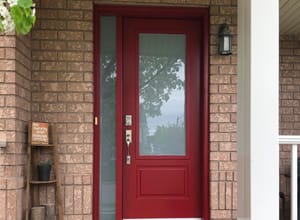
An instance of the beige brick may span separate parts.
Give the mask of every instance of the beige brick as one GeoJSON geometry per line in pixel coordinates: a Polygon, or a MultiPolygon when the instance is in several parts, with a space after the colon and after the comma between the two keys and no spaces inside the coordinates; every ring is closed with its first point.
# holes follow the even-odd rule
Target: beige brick
{"type": "Polygon", "coordinates": [[[40,19],[38,20],[45,19],[57,19],[58,17],[58,11],[56,10],[51,9],[47,9],[39,8],[36,13],[38,18],[40,19]]]}
{"type": "Polygon", "coordinates": [[[89,175],[85,175],[81,178],[83,178],[83,184],[87,184],[85,185],[90,184],[92,183],[92,177],[89,175]]]}
{"type": "Polygon", "coordinates": [[[4,48],[0,48],[0,59],[4,59],[5,57],[5,49],[4,48]]]}
{"type": "Polygon", "coordinates": [[[68,86],[67,84],[68,91],[73,92],[81,92],[79,91],[92,92],[93,90],[93,85],[90,83],[68,83],[68,86]]]}
{"type": "Polygon", "coordinates": [[[215,171],[219,169],[219,163],[215,161],[210,161],[210,169],[211,171],[215,171]]]}
{"type": "Polygon", "coordinates": [[[236,143],[230,142],[226,142],[228,143],[220,143],[220,151],[235,151],[237,150],[237,146],[236,143]]]}
{"type": "MultiPolygon", "coordinates": [[[[91,154],[87,155],[86,153],[84,156],[84,163],[93,163],[93,155],[91,154]]],[[[93,141],[88,141],[88,143],[91,143],[93,141]]],[[[87,142],[85,139],[85,144],[87,142]]]]}
{"type": "Polygon", "coordinates": [[[88,123],[84,124],[84,123],[79,124],[75,123],[77,124],[68,124],[67,127],[67,131],[71,133],[82,133],[93,132],[93,125],[91,124],[86,124],[88,123]]]}
{"type": "Polygon", "coordinates": [[[16,218],[16,201],[17,199],[16,190],[8,190],[7,193],[7,208],[6,206],[7,214],[7,220],[15,220],[16,218]]]}
{"type": "Polygon", "coordinates": [[[5,118],[15,118],[16,116],[16,109],[14,108],[6,108],[0,111],[0,118],[4,119],[5,118]]]}
{"type": "Polygon", "coordinates": [[[3,95],[11,95],[16,94],[16,86],[13,84],[0,84],[0,94],[3,95]]]}
{"type": "Polygon", "coordinates": [[[217,113],[215,114],[216,113],[210,115],[210,122],[230,122],[230,114],[221,113],[217,113]]]}
{"type": "Polygon", "coordinates": [[[210,155],[210,160],[221,161],[229,161],[230,159],[230,153],[222,152],[211,152],[210,155]]]}
{"type": "Polygon", "coordinates": [[[218,132],[219,130],[219,125],[216,123],[212,124],[214,123],[210,123],[209,128],[210,132],[218,132]]]}
{"type": "Polygon", "coordinates": [[[225,182],[219,182],[219,199],[218,197],[219,201],[219,209],[225,209],[225,195],[226,193],[225,182]]]}
{"type": "Polygon", "coordinates": [[[4,36],[0,36],[0,47],[8,48],[12,47],[10,48],[14,48],[16,45],[16,41],[15,37],[11,36],[12,37],[4,36]]]}
{"type": "Polygon", "coordinates": [[[80,175],[78,176],[74,176],[74,184],[77,185],[82,185],[82,176],[80,175]]]}
{"type": "Polygon", "coordinates": [[[233,93],[236,94],[237,92],[237,86],[235,85],[220,85],[219,88],[219,92],[225,94],[229,93],[233,93]]]}
{"type": "Polygon", "coordinates": [[[53,61],[57,60],[57,52],[47,51],[33,51],[32,54],[32,59],[36,60],[40,60],[53,61]]]}
{"type": "Polygon", "coordinates": [[[67,214],[73,214],[74,208],[73,203],[74,205],[74,200],[73,202],[74,196],[74,187],[72,186],[65,186],[64,189],[64,213],[67,214]]]}
{"type": "Polygon", "coordinates": [[[225,112],[229,113],[228,112],[232,113],[236,113],[237,111],[237,105],[235,104],[221,104],[219,107],[220,113],[225,113],[225,112]]]}
{"type": "Polygon", "coordinates": [[[62,41],[58,41],[46,40],[44,41],[43,41],[41,45],[41,49],[46,50],[55,50],[59,51],[63,50],[67,48],[67,43],[69,42],[62,41]]]}
{"type": "Polygon", "coordinates": [[[33,39],[42,40],[53,40],[57,39],[57,31],[52,30],[50,31],[41,30],[39,31],[35,31],[32,33],[32,37],[33,39]]]}
{"type": "Polygon", "coordinates": [[[231,77],[232,76],[226,75],[214,75],[210,76],[210,83],[213,84],[229,84],[231,80],[230,81],[231,77]]]}
{"type": "Polygon", "coordinates": [[[54,62],[48,61],[50,62],[41,62],[41,70],[56,71],[65,71],[67,68],[67,66],[65,62],[54,62]]]}
{"type": "Polygon", "coordinates": [[[58,138],[58,142],[61,143],[83,143],[83,135],[81,134],[61,134],[58,138]]]}
{"type": "Polygon", "coordinates": [[[73,113],[61,113],[57,115],[58,121],[67,123],[68,122],[74,123],[73,122],[75,121],[79,123],[82,122],[84,122],[84,116],[83,114],[73,113]]]}
{"type": "Polygon", "coordinates": [[[69,41],[71,42],[67,42],[67,48],[70,50],[76,50],[83,51],[81,50],[88,51],[92,51],[93,49],[93,44],[89,42],[73,41],[69,41]]]}
{"type": "Polygon", "coordinates": [[[73,164],[71,165],[67,165],[67,172],[71,174],[84,174],[91,173],[92,171],[92,165],[90,164],[73,164]]]}
{"type": "Polygon", "coordinates": [[[58,39],[63,40],[83,40],[83,32],[79,31],[59,31],[58,34],[58,39]]]}
{"type": "Polygon", "coordinates": [[[84,100],[83,95],[84,94],[78,93],[64,93],[62,94],[58,94],[58,101],[63,102],[82,102],[84,100]]]}
{"type": "Polygon", "coordinates": [[[63,72],[65,73],[60,73],[58,76],[58,80],[61,81],[76,82],[80,81],[81,83],[83,80],[83,73],[81,72],[63,72]]]}
{"type": "Polygon", "coordinates": [[[86,71],[91,71],[93,70],[93,66],[92,63],[88,62],[69,62],[68,65],[68,71],[81,71],[79,72],[86,71]]]}
{"type": "Polygon", "coordinates": [[[9,71],[14,71],[15,69],[15,61],[11,60],[0,60],[0,70],[9,71]]]}
{"type": "Polygon", "coordinates": [[[83,213],[86,214],[91,214],[92,212],[92,187],[90,186],[83,186],[83,213]]]}
{"type": "Polygon", "coordinates": [[[223,94],[225,95],[221,94],[217,94],[215,95],[211,95],[210,98],[210,102],[213,103],[230,103],[231,101],[231,96],[227,94],[228,95],[223,94]]]}
{"type": "Polygon", "coordinates": [[[72,184],[73,184],[73,176],[71,176],[67,175],[66,177],[65,175],[65,184],[69,185],[72,184]]]}
{"type": "Polygon", "coordinates": [[[210,185],[210,192],[211,190],[210,197],[210,205],[211,209],[218,209],[219,207],[219,190],[218,183],[216,182],[211,182],[210,185]]]}
{"type": "Polygon", "coordinates": [[[68,104],[67,107],[67,111],[70,112],[92,112],[93,110],[93,105],[91,104],[68,104]]]}
{"type": "Polygon", "coordinates": [[[32,93],[32,101],[35,102],[42,102],[46,100],[48,102],[57,102],[58,98],[57,99],[57,94],[55,93],[32,93]]]}
{"type": "Polygon", "coordinates": [[[85,31],[92,30],[92,24],[91,22],[81,21],[67,21],[67,29],[70,30],[81,30],[85,31]]]}
{"type": "Polygon", "coordinates": [[[41,29],[54,30],[65,30],[66,28],[66,22],[63,20],[40,20],[40,25],[41,29]]]}
{"type": "Polygon", "coordinates": [[[90,22],[93,18],[93,13],[88,11],[89,12],[84,12],[84,20],[90,20],[90,22]]]}
{"type": "Polygon", "coordinates": [[[220,74],[237,74],[237,67],[233,65],[223,65],[225,66],[220,66],[219,69],[220,74]]]}
{"type": "Polygon", "coordinates": [[[222,132],[235,132],[237,131],[237,127],[236,123],[223,123],[225,124],[220,124],[219,127],[219,131],[222,132]]]}
{"type": "Polygon", "coordinates": [[[84,81],[87,82],[93,82],[94,78],[94,75],[90,72],[85,72],[84,75],[84,81]]]}
{"type": "Polygon", "coordinates": [[[4,190],[0,189],[0,202],[1,200],[0,207],[0,219],[7,219],[6,216],[7,216],[6,211],[6,200],[7,202],[6,194],[6,190],[4,190]]]}
{"type": "Polygon", "coordinates": [[[230,7],[220,7],[220,14],[225,15],[236,15],[237,13],[237,9],[236,7],[232,7],[228,6],[230,7]]]}
{"type": "Polygon", "coordinates": [[[226,182],[226,195],[225,200],[226,198],[226,203],[224,204],[226,204],[225,208],[228,209],[232,209],[232,183],[230,182],[226,182]]]}
{"type": "Polygon", "coordinates": [[[223,170],[227,171],[232,170],[232,171],[237,170],[237,162],[221,162],[219,163],[220,169],[221,170],[223,170]]]}
{"type": "Polygon", "coordinates": [[[85,31],[84,34],[84,40],[87,41],[93,41],[93,32],[91,31],[85,31]]]}
{"type": "Polygon", "coordinates": [[[224,220],[231,219],[231,211],[229,210],[212,210],[211,213],[211,218],[214,219],[220,219],[224,220]]]}
{"type": "Polygon", "coordinates": [[[48,104],[40,104],[40,108],[42,112],[65,112],[66,110],[66,105],[64,104],[56,104],[52,103],[54,104],[46,103],[48,104]]]}
{"type": "Polygon", "coordinates": [[[211,171],[210,174],[210,182],[217,182],[219,179],[219,172],[215,171],[211,171]]]}
{"type": "MultiPolygon", "coordinates": [[[[65,154],[60,156],[60,161],[63,161],[65,163],[76,163],[78,164],[83,163],[83,155],[80,154],[76,155],[78,154],[71,155],[65,154]]],[[[74,176],[74,181],[76,185],[76,179],[74,176]]]]}
{"type": "Polygon", "coordinates": [[[83,53],[79,52],[62,52],[58,53],[58,59],[62,61],[79,61],[83,60],[83,53]]]}
{"type": "Polygon", "coordinates": [[[58,11],[58,18],[62,19],[63,20],[79,20],[83,19],[83,11],[75,10],[67,10],[69,11],[63,10],[65,11],[58,11]]]}
{"type": "Polygon", "coordinates": [[[44,8],[52,8],[59,9],[66,8],[67,3],[66,2],[68,1],[64,0],[57,0],[54,2],[50,0],[44,0],[41,2],[41,6],[44,8]]]}
{"type": "Polygon", "coordinates": [[[74,189],[74,214],[82,214],[82,205],[83,207],[82,201],[83,193],[82,186],[75,186],[74,189]]]}
{"type": "Polygon", "coordinates": [[[231,5],[231,0],[212,0],[211,3],[211,4],[216,5],[231,5]]]}
{"type": "Polygon", "coordinates": [[[53,93],[53,91],[58,92],[62,92],[66,91],[66,85],[67,87],[66,83],[42,83],[41,86],[41,91],[50,92],[52,91],[53,93]]]}

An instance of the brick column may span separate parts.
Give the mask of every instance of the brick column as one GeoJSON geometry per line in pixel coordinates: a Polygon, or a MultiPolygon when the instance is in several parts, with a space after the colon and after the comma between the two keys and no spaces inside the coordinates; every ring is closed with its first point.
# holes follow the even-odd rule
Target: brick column
{"type": "Polygon", "coordinates": [[[11,220],[17,220],[22,219],[23,203],[23,197],[26,156],[25,151],[26,135],[26,126],[30,118],[30,101],[31,97],[30,90],[30,42],[28,38],[23,37],[17,38],[12,35],[7,36],[0,36],[0,137],[6,141],[6,147],[0,149],[0,219],[11,220]]]}

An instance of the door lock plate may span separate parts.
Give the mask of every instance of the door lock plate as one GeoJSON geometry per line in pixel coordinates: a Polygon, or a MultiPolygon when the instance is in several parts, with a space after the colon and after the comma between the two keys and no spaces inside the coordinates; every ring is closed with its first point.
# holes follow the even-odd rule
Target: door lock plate
{"type": "Polygon", "coordinates": [[[131,142],[132,144],[132,130],[126,130],[126,134],[125,132],[126,138],[126,142],[128,146],[131,142]]]}
{"type": "Polygon", "coordinates": [[[132,126],[132,115],[126,115],[125,118],[125,126],[132,126]]]}

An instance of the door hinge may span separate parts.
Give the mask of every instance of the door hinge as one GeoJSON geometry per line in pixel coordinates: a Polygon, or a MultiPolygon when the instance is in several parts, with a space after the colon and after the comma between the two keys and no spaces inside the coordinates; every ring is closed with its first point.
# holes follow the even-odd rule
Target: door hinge
{"type": "Polygon", "coordinates": [[[96,125],[97,127],[98,123],[98,117],[96,115],[94,118],[94,125],[96,125]]]}

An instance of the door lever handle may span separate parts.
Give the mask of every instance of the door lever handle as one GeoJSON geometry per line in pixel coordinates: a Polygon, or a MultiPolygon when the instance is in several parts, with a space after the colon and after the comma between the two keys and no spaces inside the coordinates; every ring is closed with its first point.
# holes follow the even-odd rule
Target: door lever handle
{"type": "Polygon", "coordinates": [[[132,130],[126,130],[125,137],[126,135],[125,139],[126,138],[127,149],[126,164],[129,165],[131,164],[130,148],[130,146],[131,142],[132,144],[132,130]]]}

